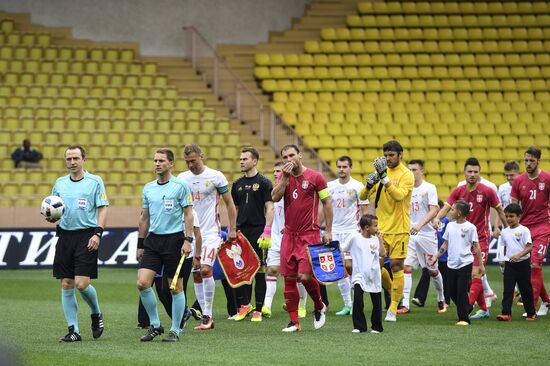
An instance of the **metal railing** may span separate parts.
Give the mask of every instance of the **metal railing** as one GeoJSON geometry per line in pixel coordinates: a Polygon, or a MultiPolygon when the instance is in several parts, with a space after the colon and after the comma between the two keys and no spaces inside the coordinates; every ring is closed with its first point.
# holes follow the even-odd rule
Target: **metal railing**
{"type": "Polygon", "coordinates": [[[321,159],[317,152],[305,144],[303,140],[284,120],[281,115],[272,109],[270,105],[264,103],[247,87],[243,81],[197,30],[193,27],[184,27],[186,42],[186,57],[190,59],[193,69],[197,71],[211,88],[214,95],[231,110],[231,117],[244,122],[250,128],[251,132],[259,137],[263,142],[271,147],[273,151],[278,153],[280,148],[286,144],[295,144],[302,147],[304,154],[317,161],[317,169],[328,177],[336,176],[328,164],[321,159]]]}

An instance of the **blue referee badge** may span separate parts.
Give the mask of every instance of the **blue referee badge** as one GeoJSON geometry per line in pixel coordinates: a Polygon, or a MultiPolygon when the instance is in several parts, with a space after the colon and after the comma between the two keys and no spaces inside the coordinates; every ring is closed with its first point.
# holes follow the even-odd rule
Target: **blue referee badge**
{"type": "Polygon", "coordinates": [[[308,254],[314,275],[319,282],[325,284],[329,284],[338,281],[344,277],[344,267],[338,240],[327,243],[313,244],[308,245],[308,254]]]}

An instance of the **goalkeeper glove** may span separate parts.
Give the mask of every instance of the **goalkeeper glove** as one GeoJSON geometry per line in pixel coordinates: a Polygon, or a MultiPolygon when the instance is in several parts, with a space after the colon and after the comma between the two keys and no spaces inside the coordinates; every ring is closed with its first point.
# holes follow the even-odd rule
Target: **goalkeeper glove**
{"type": "Polygon", "coordinates": [[[373,166],[377,172],[379,176],[382,183],[382,184],[386,184],[389,182],[389,178],[387,176],[387,162],[385,157],[377,157],[373,163],[373,166]]]}
{"type": "Polygon", "coordinates": [[[378,173],[374,172],[367,176],[366,183],[366,185],[367,189],[371,189],[374,185],[380,181],[380,177],[379,177],[378,173]]]}
{"type": "Polygon", "coordinates": [[[260,249],[267,249],[271,248],[272,243],[271,234],[271,226],[266,225],[262,234],[258,240],[257,243],[260,249]]]}

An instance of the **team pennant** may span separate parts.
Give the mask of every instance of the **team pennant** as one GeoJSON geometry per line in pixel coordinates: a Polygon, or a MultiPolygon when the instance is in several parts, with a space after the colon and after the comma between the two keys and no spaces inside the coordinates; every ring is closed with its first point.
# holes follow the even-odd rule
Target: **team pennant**
{"type": "Polygon", "coordinates": [[[246,284],[251,284],[260,267],[260,260],[247,239],[241,232],[237,232],[236,241],[225,241],[220,248],[217,256],[221,267],[230,286],[236,288],[246,284]]]}
{"type": "Polygon", "coordinates": [[[344,271],[344,267],[338,241],[332,241],[328,243],[314,244],[308,245],[308,254],[313,270],[314,275],[318,281],[324,284],[329,284],[337,281],[343,278],[345,273],[344,271]]]}

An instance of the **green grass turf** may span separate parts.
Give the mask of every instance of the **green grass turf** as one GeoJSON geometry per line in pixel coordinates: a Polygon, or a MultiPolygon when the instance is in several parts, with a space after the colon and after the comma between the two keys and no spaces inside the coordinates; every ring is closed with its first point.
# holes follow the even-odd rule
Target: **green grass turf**
{"type": "MultiPolygon", "coordinates": [[[[216,301],[214,309],[215,330],[204,332],[192,331],[195,321],[187,325],[179,343],[165,344],[158,340],[148,343],[140,343],[139,338],[145,331],[135,329],[138,293],[135,287],[136,271],[131,269],[100,269],[100,278],[94,282],[104,314],[106,329],[100,340],[92,340],[87,306],[78,294],[80,330],[84,341],[74,344],[59,343],[58,338],[66,333],[66,326],[61,307],[59,283],[51,277],[51,270],[0,270],[0,324],[2,328],[0,342],[17,349],[19,357],[25,365],[168,365],[175,364],[192,365],[207,364],[230,365],[306,365],[311,364],[330,365],[343,361],[346,365],[380,361],[387,364],[419,363],[423,365],[448,364],[489,364],[524,361],[544,363],[548,362],[546,352],[550,317],[539,318],[534,322],[526,322],[521,318],[522,308],[513,307],[514,320],[509,323],[500,323],[494,318],[499,312],[503,281],[497,267],[491,266],[489,270],[490,283],[499,296],[498,302],[492,307],[492,319],[474,320],[471,327],[456,327],[455,307],[451,306],[446,314],[436,314],[435,291],[431,287],[428,303],[424,308],[413,307],[411,314],[399,316],[397,324],[384,323],[385,331],[381,334],[351,334],[352,324],[351,317],[338,317],[333,314],[343,306],[336,284],[329,286],[330,307],[325,328],[315,331],[312,324],[312,301],[308,301],[308,317],[302,321],[303,333],[284,334],[280,331],[288,322],[287,314],[282,310],[282,281],[280,281],[273,308],[273,317],[260,323],[228,321],[225,311],[225,297],[219,284],[216,289],[216,301]]],[[[169,320],[161,307],[159,311],[163,324],[169,328],[169,320]]],[[[370,299],[366,295],[367,318],[370,322],[370,299]]],[[[417,270],[413,276],[415,284],[420,274],[417,270]]],[[[546,284],[550,283],[547,269],[546,284]]],[[[190,298],[194,300],[191,284],[190,298]]]]}

